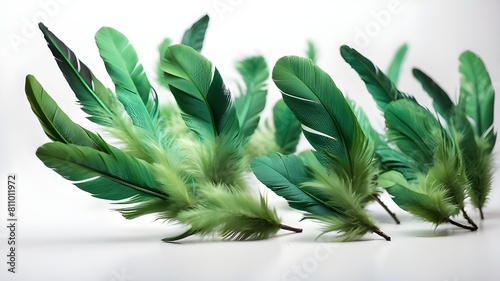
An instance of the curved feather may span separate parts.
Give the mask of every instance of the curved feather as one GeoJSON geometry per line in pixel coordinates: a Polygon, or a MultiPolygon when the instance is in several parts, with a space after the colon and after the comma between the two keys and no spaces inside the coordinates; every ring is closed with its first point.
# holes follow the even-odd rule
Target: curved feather
{"type": "Polygon", "coordinates": [[[492,168],[490,150],[490,146],[485,139],[476,137],[471,123],[464,112],[458,109],[453,116],[453,126],[458,132],[460,136],[459,140],[459,144],[465,167],[470,184],[470,188],[468,191],[471,203],[474,207],[479,208],[482,216],[482,209],[487,201],[491,190],[492,176],[492,168]]]}
{"type": "Polygon", "coordinates": [[[365,83],[367,89],[374,99],[381,110],[384,111],[388,104],[392,101],[409,98],[413,99],[406,94],[399,91],[391,80],[375,65],[368,59],[354,49],[344,45],[340,47],[340,52],[345,61],[350,64],[352,68],[356,71],[365,83]]]}
{"type": "Polygon", "coordinates": [[[28,75],[26,78],[25,91],[31,107],[38,119],[45,133],[51,140],[68,144],[74,144],[82,146],[86,146],[91,148],[100,149],[95,141],[99,137],[75,123],[67,116],[44,89],[34,76],[28,75]]]}
{"type": "Polygon", "coordinates": [[[324,152],[332,157],[323,158],[322,161],[329,158],[334,162],[329,163],[337,166],[352,177],[355,172],[356,168],[360,168],[356,162],[357,154],[363,150],[356,149],[364,146],[367,141],[359,125],[351,108],[341,92],[330,77],[310,60],[298,57],[282,57],[276,64],[273,70],[273,80],[280,90],[285,102],[302,125],[304,134],[308,141],[317,151],[324,152]]]}
{"type": "Polygon", "coordinates": [[[203,45],[207,28],[209,23],[209,15],[205,15],[195,22],[190,28],[186,30],[180,43],[191,47],[198,52],[201,52],[203,45]]]}
{"type": "Polygon", "coordinates": [[[95,77],[87,66],[77,58],[75,54],[42,23],[39,23],[39,27],[42,32],[55,59],[66,80],[78,99],[83,111],[90,115],[88,118],[92,121],[101,125],[108,126],[112,126],[114,115],[119,114],[119,108],[121,105],[111,91],[108,89],[95,77]]]}
{"type": "Polygon", "coordinates": [[[183,117],[188,127],[203,138],[214,139],[216,136],[223,135],[234,137],[238,134],[239,128],[239,123],[230,93],[224,84],[222,79],[217,69],[213,67],[211,62],[190,47],[183,45],[175,45],[167,48],[162,61],[162,68],[170,88],[179,106],[183,112],[183,117]]]}
{"type": "Polygon", "coordinates": [[[158,119],[158,97],[151,85],[138,58],[137,53],[129,41],[123,34],[112,28],[108,27],[103,27],[95,34],[95,40],[107,71],[116,87],[117,98],[124,104],[125,108],[138,126],[153,131],[153,123],[158,119]]]}
{"type": "Polygon", "coordinates": [[[44,163],[47,167],[51,168],[68,180],[73,181],[76,186],[98,198],[116,201],[127,199],[131,199],[136,202],[150,199],[154,197],[166,200],[169,197],[164,193],[156,188],[156,183],[150,166],[146,163],[130,157],[116,149],[113,149],[111,154],[104,153],[88,147],[82,147],[71,144],[66,144],[56,142],[43,145],[37,150],[36,154],[44,163]]]}
{"type": "Polygon", "coordinates": [[[412,71],[414,76],[421,84],[423,88],[429,95],[433,100],[433,106],[436,111],[444,118],[449,122],[452,114],[455,108],[455,104],[451,100],[449,96],[435,81],[422,71],[418,69],[414,68],[412,71]]]}
{"type": "Polygon", "coordinates": [[[252,56],[239,61],[235,67],[243,79],[245,86],[245,90],[243,91],[240,86],[241,91],[240,95],[235,100],[235,108],[238,116],[242,137],[247,138],[253,134],[259,123],[261,113],[265,106],[267,93],[267,80],[269,77],[269,72],[266,61],[263,56],[252,56]]]}
{"type": "Polygon", "coordinates": [[[408,45],[405,43],[399,47],[394,56],[387,70],[387,77],[391,80],[394,85],[397,85],[399,80],[401,66],[405,58],[406,54],[408,50],[408,45]]]}
{"type": "Polygon", "coordinates": [[[336,213],[324,205],[314,194],[309,192],[301,187],[302,184],[313,179],[309,174],[301,159],[295,155],[285,155],[277,153],[271,153],[267,156],[262,156],[255,159],[251,162],[251,168],[258,179],[270,189],[278,195],[286,199],[290,207],[313,214],[324,215],[331,215],[336,213]]]}
{"type": "Polygon", "coordinates": [[[466,51],[459,56],[460,65],[459,70],[461,74],[460,87],[460,94],[458,106],[464,110],[474,121],[474,126],[475,132],[478,137],[485,137],[493,149],[496,138],[496,134],[493,132],[494,110],[494,89],[488,72],[481,58],[471,51],[466,51]]]}

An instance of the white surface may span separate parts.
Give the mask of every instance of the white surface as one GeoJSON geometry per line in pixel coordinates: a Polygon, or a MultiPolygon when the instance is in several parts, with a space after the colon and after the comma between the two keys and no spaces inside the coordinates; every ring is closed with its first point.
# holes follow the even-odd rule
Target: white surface
{"type": "MultiPolygon", "coordinates": [[[[371,206],[375,217],[381,219],[380,228],[394,239],[388,243],[373,235],[365,236],[366,241],[338,243],[329,235],[315,241],[320,226],[313,222],[297,222],[302,215],[289,209],[280,198],[269,193],[270,201],[287,224],[304,228],[304,233],[291,235],[281,232],[272,240],[252,242],[222,242],[200,241],[195,236],[177,244],[161,243],[161,238],[177,233],[178,227],[155,222],[150,217],[127,222],[117,213],[109,211],[110,204],[90,197],[45,167],[34,155],[36,148],[48,141],[30,109],[23,90],[25,75],[32,72],[68,114],[83,125],[95,129],[78,108],[38,29],[27,22],[44,17],[46,25],[79,55],[102,81],[110,85],[92,37],[102,25],[112,26],[125,34],[135,47],[152,81],[157,59],[156,47],[166,35],[178,43],[184,30],[204,13],[209,13],[211,20],[203,53],[218,66],[229,86],[236,77],[232,63],[246,55],[260,53],[266,55],[270,68],[281,55],[303,55],[308,38],[318,43],[319,65],[332,75],[338,86],[368,110],[371,117],[383,123],[359,77],[341,58],[338,51],[342,43],[354,47],[385,69],[398,45],[408,41],[410,47],[399,87],[429,104],[428,99],[411,74],[411,67],[417,66],[430,74],[451,94],[458,90],[458,55],[469,48],[484,59],[496,88],[500,93],[499,1],[400,1],[397,12],[384,22],[377,23],[376,15],[389,10],[389,1],[253,1],[233,0],[187,1],[80,1],[2,1],[0,12],[0,63],[0,107],[2,135],[0,177],[12,172],[19,174],[18,274],[6,272],[6,184],[0,186],[0,280],[100,280],[104,281],[159,280],[434,280],[438,281],[497,280],[500,257],[500,200],[498,176],[495,180],[493,196],[485,210],[486,220],[480,223],[480,230],[473,233],[445,225],[435,229],[397,210],[404,224],[395,226],[377,206],[371,206]],[[358,31],[374,26],[372,37],[362,45],[356,40],[358,31]],[[11,42],[14,36],[23,43],[16,45],[11,42]],[[226,11],[216,10],[216,6],[230,8],[226,11]],[[41,4],[51,2],[51,8],[41,4]]],[[[279,98],[276,88],[270,84],[270,101],[279,98]]],[[[471,211],[472,217],[478,222],[478,213],[471,211]]]]}

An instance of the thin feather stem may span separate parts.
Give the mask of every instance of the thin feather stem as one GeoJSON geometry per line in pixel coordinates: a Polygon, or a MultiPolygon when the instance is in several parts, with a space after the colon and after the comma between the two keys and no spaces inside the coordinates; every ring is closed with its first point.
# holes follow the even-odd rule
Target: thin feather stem
{"type": "Polygon", "coordinates": [[[474,222],[468,215],[464,208],[461,209],[461,210],[464,217],[472,227],[476,229],[477,231],[478,227],[474,222]]]}
{"type": "Polygon", "coordinates": [[[477,208],[479,209],[480,215],[481,220],[484,220],[484,215],[481,207],[477,208]]]}
{"type": "Polygon", "coordinates": [[[378,235],[382,237],[387,241],[391,241],[391,237],[386,234],[379,229],[378,228],[374,228],[372,231],[378,235]]]}
{"type": "Polygon", "coordinates": [[[448,219],[448,222],[451,224],[459,227],[462,228],[472,231],[476,231],[477,229],[477,227],[475,228],[471,226],[464,225],[455,221],[451,220],[453,219],[448,219]]]}
{"type": "Polygon", "coordinates": [[[397,218],[396,214],[392,212],[384,202],[380,200],[379,196],[375,195],[371,195],[373,199],[375,199],[385,210],[388,214],[392,217],[396,224],[400,224],[400,220],[397,218]]]}
{"type": "Polygon", "coordinates": [[[292,227],[287,225],[281,224],[279,224],[280,229],[291,231],[297,233],[302,233],[303,230],[299,228],[292,227]]]}

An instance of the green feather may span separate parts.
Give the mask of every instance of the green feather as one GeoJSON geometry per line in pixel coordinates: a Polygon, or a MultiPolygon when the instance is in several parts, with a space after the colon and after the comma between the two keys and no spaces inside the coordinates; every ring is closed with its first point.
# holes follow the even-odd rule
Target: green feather
{"type": "Polygon", "coordinates": [[[399,47],[394,56],[387,70],[387,77],[392,81],[394,85],[397,85],[399,80],[401,66],[405,58],[406,54],[408,50],[408,45],[405,43],[399,47]]]}
{"type": "Polygon", "coordinates": [[[399,100],[388,105],[385,111],[385,119],[388,130],[387,135],[389,141],[397,145],[402,152],[424,165],[431,165],[433,162],[433,156],[437,145],[436,140],[436,133],[440,133],[441,127],[439,122],[430,112],[413,101],[407,100],[399,100]]]}
{"type": "Polygon", "coordinates": [[[470,189],[467,191],[472,205],[480,210],[482,219],[483,218],[482,209],[487,201],[491,190],[491,188],[493,173],[492,161],[490,151],[490,145],[486,139],[476,137],[471,123],[463,111],[457,110],[453,116],[452,125],[458,132],[459,138],[459,144],[463,158],[465,167],[470,184],[470,189]]]}
{"type": "Polygon", "coordinates": [[[494,89],[488,72],[481,58],[470,51],[466,51],[460,55],[460,65],[459,70],[461,74],[460,87],[459,107],[469,116],[474,120],[474,129],[476,136],[486,138],[492,149],[495,143],[496,135],[493,130],[494,112],[494,89]]]}
{"type": "Polygon", "coordinates": [[[440,188],[430,191],[426,190],[425,184],[410,184],[403,175],[395,171],[389,171],[379,176],[377,181],[380,186],[386,189],[393,196],[393,200],[403,209],[418,217],[437,225],[447,222],[450,217],[457,214],[459,210],[456,205],[452,204],[446,190],[440,188]]]}
{"type": "Polygon", "coordinates": [[[307,47],[306,54],[307,58],[311,59],[312,61],[316,62],[317,56],[317,52],[316,47],[313,41],[312,40],[308,40],[307,43],[307,47]]]}
{"type": "Polygon", "coordinates": [[[168,88],[168,83],[165,81],[164,74],[163,70],[161,68],[161,64],[162,58],[166,50],[171,44],[172,42],[170,38],[166,38],[159,44],[158,49],[159,58],[157,65],[157,80],[162,87],[168,88]]]}
{"type": "Polygon", "coordinates": [[[243,79],[245,85],[244,90],[240,88],[240,95],[235,100],[235,108],[238,116],[242,137],[247,138],[253,134],[259,123],[261,113],[265,106],[267,91],[267,81],[269,77],[269,71],[264,57],[260,56],[253,56],[244,59],[238,62],[236,68],[243,79]]]}
{"type": "Polygon", "coordinates": [[[137,54],[135,50],[126,37],[116,30],[108,27],[103,27],[96,33],[95,38],[101,56],[105,64],[107,71],[116,87],[117,98],[120,100],[136,125],[149,131],[154,134],[155,129],[154,124],[158,118],[158,98],[156,93],[149,82],[143,67],[139,62],[137,54]]]}
{"type": "MultiPolygon", "coordinates": [[[[229,192],[226,188],[214,186],[205,191],[203,195],[203,202],[196,207],[182,212],[177,217],[178,221],[191,227],[187,234],[199,234],[203,236],[219,233],[223,239],[238,240],[255,240],[266,239],[274,235],[281,227],[280,221],[274,209],[270,209],[267,205],[267,200],[261,195],[259,201],[247,193],[234,192],[229,192]]],[[[176,238],[182,238],[186,235],[182,235],[176,238]]],[[[169,238],[168,241],[174,240],[175,238],[169,238]]]]}
{"type": "Polygon", "coordinates": [[[162,61],[162,68],[164,72],[170,88],[176,99],[179,106],[183,112],[183,117],[188,127],[204,139],[213,139],[217,136],[222,135],[233,137],[237,136],[239,129],[238,119],[229,90],[225,86],[217,69],[212,67],[212,63],[189,46],[181,45],[175,45],[167,48],[162,61]]]}
{"type": "Polygon", "coordinates": [[[104,148],[101,146],[97,140],[101,138],[75,123],[68,117],[48,94],[34,76],[29,75],[26,77],[25,92],[33,111],[38,118],[46,134],[51,140],[68,144],[75,144],[81,146],[85,146],[100,150],[104,148]]]}
{"type": "Polygon", "coordinates": [[[414,68],[412,72],[414,76],[421,84],[423,88],[429,95],[433,100],[433,107],[445,120],[449,121],[450,117],[455,109],[455,106],[446,92],[434,81],[427,75],[419,69],[414,68]]]}
{"type": "Polygon", "coordinates": [[[376,149],[379,149],[387,147],[387,145],[382,134],[381,134],[374,129],[368,117],[365,112],[361,107],[357,106],[353,100],[346,98],[351,108],[354,113],[359,124],[363,132],[370,140],[374,144],[376,149]]]}
{"type": "Polygon", "coordinates": [[[104,153],[88,147],[82,147],[71,144],[66,144],[56,142],[43,145],[37,150],[36,154],[44,163],[48,167],[53,169],[62,176],[67,179],[74,182],[76,186],[98,198],[116,201],[121,200],[130,199],[134,202],[138,202],[156,197],[164,200],[168,198],[166,194],[156,188],[156,183],[149,164],[130,157],[116,149],[113,149],[111,154],[104,153]]]}
{"type": "Polygon", "coordinates": [[[275,141],[278,146],[279,152],[286,154],[290,154],[295,152],[300,139],[301,133],[301,124],[294,115],[292,111],[288,107],[282,99],[280,99],[273,108],[273,118],[275,131],[274,136],[275,141]]]}
{"type": "Polygon", "coordinates": [[[271,153],[267,156],[262,156],[255,159],[251,162],[252,169],[257,178],[270,189],[278,195],[284,198],[292,208],[306,212],[326,216],[336,214],[330,209],[319,200],[313,192],[309,192],[301,187],[303,183],[313,180],[302,161],[297,155],[285,155],[277,153],[271,153]]]}
{"type": "Polygon", "coordinates": [[[88,114],[91,121],[104,126],[113,126],[115,115],[120,116],[120,112],[123,108],[111,91],[104,86],[92,73],[88,67],[76,57],[76,56],[69,48],[40,22],[39,26],[58,65],[82,106],[82,110],[88,114]]]}
{"type": "MultiPolygon", "coordinates": [[[[307,197],[300,199],[305,201],[305,206],[311,205],[307,198],[313,199],[332,213],[328,215],[315,211],[308,210],[304,217],[319,220],[326,224],[325,231],[337,231],[343,239],[355,239],[369,232],[375,232],[389,240],[388,236],[379,231],[373,220],[365,212],[364,207],[370,200],[375,192],[375,188],[372,184],[374,173],[374,148],[364,134],[348,102],[329,76],[309,59],[297,57],[282,57],[276,64],[273,70],[273,80],[280,90],[284,101],[302,125],[304,135],[316,150],[313,157],[306,157],[307,178],[293,179],[300,172],[286,170],[277,158],[267,160],[269,169],[258,171],[257,176],[264,179],[268,176],[266,185],[277,193],[281,192],[287,196],[299,196],[298,190],[287,185],[288,189],[277,189],[278,184],[273,184],[273,173],[278,182],[283,180],[271,170],[281,169],[290,173],[277,172],[279,175],[300,188],[307,197]],[[289,191],[293,195],[286,195],[289,191]]],[[[304,203],[294,203],[295,207],[304,208],[304,203]]]]}
{"type": "Polygon", "coordinates": [[[297,57],[282,57],[276,64],[273,71],[273,79],[282,93],[285,102],[302,124],[304,134],[310,144],[317,150],[333,157],[323,157],[329,165],[334,165],[341,169],[345,168],[345,172],[352,178],[355,170],[359,171],[358,161],[358,156],[365,151],[367,140],[360,127],[350,106],[331,78],[310,60],[297,57]]]}
{"type": "Polygon", "coordinates": [[[203,45],[207,28],[208,28],[209,19],[209,15],[205,15],[195,22],[190,28],[186,30],[180,43],[191,47],[198,52],[201,52],[203,45]]]}
{"type": "Polygon", "coordinates": [[[347,63],[349,63],[353,69],[357,72],[366,85],[367,90],[372,96],[381,110],[384,111],[389,103],[396,100],[411,98],[406,94],[399,91],[391,80],[375,65],[368,59],[353,49],[345,45],[342,45],[340,51],[341,55],[347,63]]]}

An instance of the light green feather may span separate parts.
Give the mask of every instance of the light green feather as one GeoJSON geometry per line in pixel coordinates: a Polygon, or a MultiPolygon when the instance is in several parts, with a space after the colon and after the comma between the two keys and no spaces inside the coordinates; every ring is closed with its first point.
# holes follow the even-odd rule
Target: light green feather
{"type": "Polygon", "coordinates": [[[476,136],[486,138],[492,150],[496,140],[496,135],[493,130],[494,112],[494,98],[495,94],[489,74],[481,58],[470,51],[466,51],[460,55],[460,65],[459,70],[461,74],[460,87],[460,94],[458,106],[469,116],[474,120],[474,129],[476,136]]]}
{"type": "Polygon", "coordinates": [[[269,77],[269,72],[266,61],[263,56],[254,56],[243,59],[237,63],[236,68],[244,82],[244,87],[240,86],[240,95],[235,100],[235,108],[238,116],[242,137],[246,139],[251,136],[259,124],[260,114],[265,107],[267,92],[267,81],[269,77]]]}
{"type": "MultiPolygon", "coordinates": [[[[179,213],[177,218],[179,222],[190,226],[189,234],[199,234],[203,236],[218,234],[224,239],[237,240],[255,240],[266,239],[274,235],[280,228],[280,220],[277,215],[275,210],[268,207],[267,200],[261,195],[259,199],[256,199],[248,193],[230,192],[225,187],[215,186],[207,189],[203,195],[203,202],[196,207],[179,213]]],[[[172,238],[167,238],[166,241],[172,241],[172,238]]]]}
{"type": "Polygon", "coordinates": [[[401,67],[404,60],[407,52],[408,50],[408,45],[404,42],[398,49],[394,55],[393,59],[391,61],[387,70],[387,77],[391,80],[394,85],[398,85],[401,69],[401,67]]]}
{"type": "Polygon", "coordinates": [[[113,28],[103,27],[95,35],[96,43],[107,70],[116,88],[117,97],[124,106],[136,125],[149,131],[154,134],[156,129],[154,124],[158,118],[158,98],[148,79],[133,47],[125,36],[113,28]]]}

